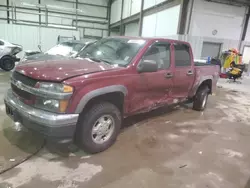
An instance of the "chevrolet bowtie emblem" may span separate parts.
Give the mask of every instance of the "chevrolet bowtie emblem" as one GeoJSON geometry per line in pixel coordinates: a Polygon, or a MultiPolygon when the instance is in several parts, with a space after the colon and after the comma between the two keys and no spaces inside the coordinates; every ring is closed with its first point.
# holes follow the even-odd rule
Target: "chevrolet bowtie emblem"
{"type": "Polygon", "coordinates": [[[23,90],[22,83],[23,82],[17,81],[16,80],[16,85],[19,89],[23,90]]]}

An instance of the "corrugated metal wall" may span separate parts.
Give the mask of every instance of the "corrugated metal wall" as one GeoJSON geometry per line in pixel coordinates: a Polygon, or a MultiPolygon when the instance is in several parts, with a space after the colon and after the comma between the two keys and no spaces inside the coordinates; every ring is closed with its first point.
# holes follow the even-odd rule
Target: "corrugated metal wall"
{"type": "MultiPolygon", "coordinates": [[[[31,26],[18,25],[10,24],[0,24],[1,31],[0,32],[0,38],[1,38],[10,42],[22,45],[24,50],[33,50],[37,49],[38,44],[41,44],[42,48],[42,50],[47,50],[53,46],[56,45],[58,35],[70,37],[75,36],[78,40],[79,38],[79,31],[48,28],[42,28],[31,26]]],[[[24,54],[22,53],[18,55],[22,56],[24,54]]]]}
{"type": "Polygon", "coordinates": [[[67,27],[67,29],[78,29],[80,32],[80,38],[100,38],[108,35],[108,9],[107,4],[108,0],[80,0],[76,1],[68,0],[63,1],[57,0],[41,0],[41,4],[38,4],[38,1],[30,0],[20,0],[10,1],[9,6],[9,17],[7,17],[7,9],[6,0],[0,0],[0,23],[21,24],[32,25],[46,27],[54,27],[63,29],[67,27]]]}

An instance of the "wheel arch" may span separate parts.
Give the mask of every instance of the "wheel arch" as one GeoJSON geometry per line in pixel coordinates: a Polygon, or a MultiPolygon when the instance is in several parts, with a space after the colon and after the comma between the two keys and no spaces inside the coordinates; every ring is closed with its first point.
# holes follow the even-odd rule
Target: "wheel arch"
{"type": "Polygon", "coordinates": [[[103,101],[109,102],[117,106],[120,111],[123,112],[123,106],[125,97],[127,94],[127,89],[125,86],[121,85],[111,85],[113,86],[108,86],[101,88],[96,89],[89,92],[82,97],[78,104],[76,108],[75,113],[81,113],[90,106],[95,103],[103,101]]]}
{"type": "Polygon", "coordinates": [[[212,94],[212,79],[207,79],[203,81],[199,86],[196,91],[197,94],[197,90],[198,92],[200,88],[206,86],[208,86],[209,90],[209,94],[212,94]]]}
{"type": "Polygon", "coordinates": [[[214,89],[213,86],[213,76],[211,75],[209,76],[204,76],[198,77],[198,78],[195,82],[193,86],[193,87],[189,93],[188,98],[191,99],[195,96],[197,92],[200,88],[202,86],[207,85],[209,88],[209,94],[213,94],[212,93],[214,89]]]}

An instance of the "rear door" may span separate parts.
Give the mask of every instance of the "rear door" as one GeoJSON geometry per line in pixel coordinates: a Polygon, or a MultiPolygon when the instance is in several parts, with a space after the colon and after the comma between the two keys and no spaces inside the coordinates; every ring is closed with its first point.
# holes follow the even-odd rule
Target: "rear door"
{"type": "Polygon", "coordinates": [[[188,45],[184,43],[175,43],[173,44],[174,48],[174,62],[175,70],[174,68],[173,87],[173,97],[180,100],[187,97],[192,87],[195,77],[194,67],[193,62],[193,57],[192,52],[189,45],[188,45]]]}
{"type": "MultiPolygon", "coordinates": [[[[173,73],[172,69],[173,69],[171,61],[171,44],[168,42],[159,42],[157,41],[151,45],[143,56],[141,60],[155,60],[158,65],[158,71],[156,72],[150,72],[140,73],[139,75],[139,79],[143,81],[147,88],[146,92],[144,92],[140,99],[140,104],[143,104],[141,105],[137,105],[139,101],[135,101],[135,105],[134,103],[135,108],[134,109],[145,111],[151,110],[151,109],[164,104],[168,102],[171,97],[171,90],[173,86],[173,73]]],[[[139,64],[142,63],[141,61],[139,64]]]]}

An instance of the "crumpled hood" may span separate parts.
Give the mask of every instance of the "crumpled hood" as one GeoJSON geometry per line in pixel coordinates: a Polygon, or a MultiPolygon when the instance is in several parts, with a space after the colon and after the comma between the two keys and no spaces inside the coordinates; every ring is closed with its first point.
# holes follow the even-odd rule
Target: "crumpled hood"
{"type": "Polygon", "coordinates": [[[103,71],[115,68],[114,66],[106,64],[101,62],[99,63],[92,61],[88,59],[65,59],[64,60],[60,60],[38,61],[31,61],[23,64],[19,64],[17,65],[15,70],[27,76],[38,80],[51,81],[61,81],[70,77],[86,74],[96,72],[103,71]]]}

